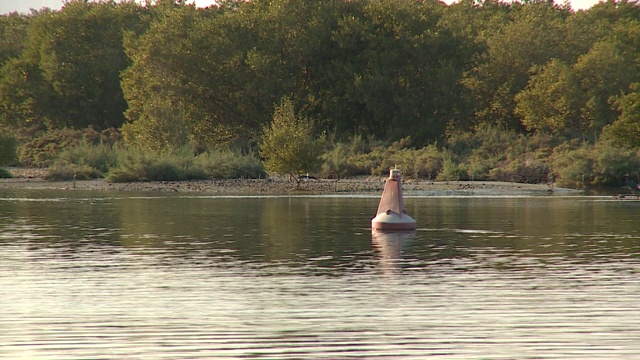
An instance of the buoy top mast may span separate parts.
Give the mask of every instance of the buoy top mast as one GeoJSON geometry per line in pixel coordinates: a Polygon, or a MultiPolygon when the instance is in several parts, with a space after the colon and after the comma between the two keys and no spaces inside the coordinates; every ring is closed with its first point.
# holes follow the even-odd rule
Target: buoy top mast
{"type": "Polygon", "coordinates": [[[395,180],[397,181],[401,181],[401,172],[399,169],[395,168],[393,169],[391,169],[390,172],[389,179],[395,180]]]}

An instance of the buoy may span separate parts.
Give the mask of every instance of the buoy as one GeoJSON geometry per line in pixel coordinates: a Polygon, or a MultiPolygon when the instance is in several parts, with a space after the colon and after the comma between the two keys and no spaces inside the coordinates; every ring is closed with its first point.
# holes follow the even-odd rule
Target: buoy
{"type": "Polygon", "coordinates": [[[390,170],[389,178],[386,180],[384,188],[377,212],[376,216],[371,221],[372,230],[415,230],[417,226],[416,221],[405,212],[403,202],[401,172],[399,169],[395,168],[390,170]]]}

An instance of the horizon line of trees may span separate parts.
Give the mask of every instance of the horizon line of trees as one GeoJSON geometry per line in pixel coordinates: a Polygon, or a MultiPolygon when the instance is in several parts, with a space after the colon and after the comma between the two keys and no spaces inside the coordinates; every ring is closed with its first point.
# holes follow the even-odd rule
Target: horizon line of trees
{"type": "Polygon", "coordinates": [[[69,0],[60,11],[39,10],[27,15],[14,13],[0,16],[0,129],[38,128],[44,131],[66,128],[118,129],[127,144],[155,151],[193,144],[202,149],[231,144],[254,150],[282,98],[290,99],[294,112],[312,120],[314,136],[325,134],[340,142],[362,135],[395,142],[409,137],[413,148],[444,143],[453,136],[488,126],[523,135],[547,134],[567,142],[578,140],[593,144],[603,140],[625,149],[637,149],[640,144],[640,3],[626,0],[602,2],[583,12],[545,0],[515,2],[463,0],[450,6],[436,0],[334,0],[312,1],[286,0],[226,0],[205,9],[186,4],[186,0],[102,1],[69,0]]]}

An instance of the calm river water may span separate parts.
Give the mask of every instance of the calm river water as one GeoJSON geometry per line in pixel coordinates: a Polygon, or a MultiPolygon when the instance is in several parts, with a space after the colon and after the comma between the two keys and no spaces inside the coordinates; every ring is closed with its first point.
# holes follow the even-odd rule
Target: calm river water
{"type": "Polygon", "coordinates": [[[378,196],[294,197],[236,197],[68,191],[0,190],[0,359],[425,359],[640,359],[640,202],[615,201],[602,197],[405,197],[406,210],[418,221],[418,231],[406,234],[373,234],[368,226],[379,201],[378,196]]]}

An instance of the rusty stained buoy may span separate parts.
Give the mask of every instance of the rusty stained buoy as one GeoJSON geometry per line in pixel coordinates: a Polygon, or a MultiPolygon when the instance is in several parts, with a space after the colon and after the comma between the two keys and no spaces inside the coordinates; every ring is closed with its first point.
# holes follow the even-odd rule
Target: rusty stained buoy
{"type": "Polygon", "coordinates": [[[386,180],[384,188],[377,212],[376,216],[371,221],[372,230],[415,230],[417,226],[416,221],[405,213],[403,201],[401,171],[396,168],[390,170],[389,178],[386,180]]]}

